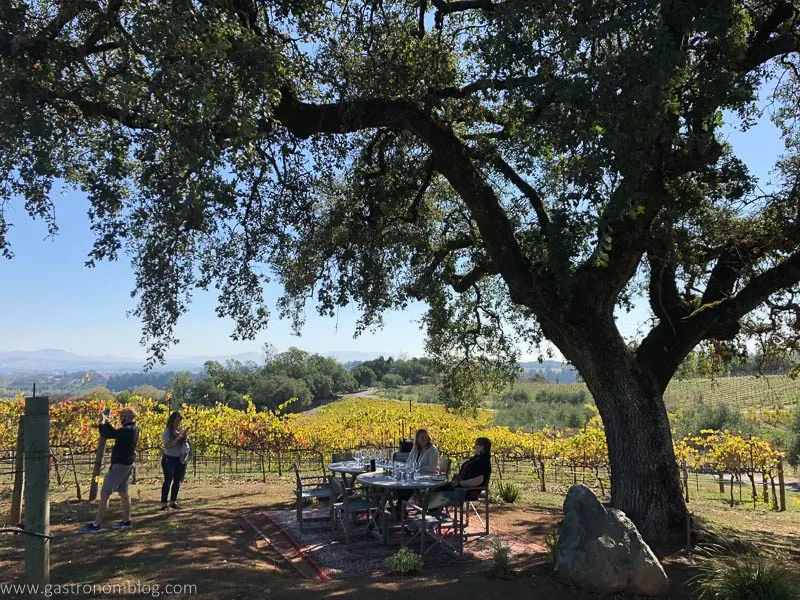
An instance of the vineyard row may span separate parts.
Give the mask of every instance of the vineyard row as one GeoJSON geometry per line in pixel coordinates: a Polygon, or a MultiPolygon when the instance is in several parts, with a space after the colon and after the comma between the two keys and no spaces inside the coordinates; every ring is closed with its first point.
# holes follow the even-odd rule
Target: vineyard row
{"type": "MultiPolygon", "coordinates": [[[[505,465],[526,462],[540,481],[545,482],[547,468],[570,469],[576,473],[590,473],[602,491],[607,488],[608,450],[600,419],[596,415],[585,428],[578,430],[556,430],[547,428],[536,432],[516,431],[493,425],[491,413],[484,411],[472,416],[455,415],[438,406],[417,406],[410,410],[407,405],[389,401],[355,398],[334,403],[308,413],[293,414],[281,412],[286,406],[274,412],[258,412],[252,404],[245,410],[237,410],[221,404],[213,407],[184,406],[181,410],[196,456],[223,463],[232,452],[256,455],[263,472],[271,471],[273,461],[281,471],[286,467],[285,457],[302,450],[329,456],[331,452],[369,446],[394,448],[399,438],[418,428],[426,428],[441,452],[457,461],[469,455],[474,439],[482,435],[491,439],[500,474],[505,465]]],[[[701,435],[675,440],[675,454],[683,473],[730,474],[737,480],[745,476],[752,482],[754,495],[757,479],[772,482],[779,476],[782,455],[766,441],[755,437],[747,438],[726,432],[704,431],[701,435]]],[[[65,451],[68,457],[91,456],[98,445],[97,416],[106,405],[93,401],[65,401],[51,405],[51,447],[65,451]]],[[[137,410],[142,460],[158,455],[168,407],[150,399],[134,397],[128,404],[137,410]]],[[[0,402],[0,451],[9,455],[14,450],[24,402],[21,398],[0,402]]],[[[121,405],[111,404],[113,412],[122,409],[121,405]]]]}

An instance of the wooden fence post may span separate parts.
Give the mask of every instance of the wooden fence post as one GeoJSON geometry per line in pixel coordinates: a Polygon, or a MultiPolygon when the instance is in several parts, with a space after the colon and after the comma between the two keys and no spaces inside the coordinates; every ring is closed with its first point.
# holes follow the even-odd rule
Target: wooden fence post
{"type": "Polygon", "coordinates": [[[50,455],[49,440],[50,425],[49,414],[49,397],[30,397],[25,399],[24,436],[25,459],[24,522],[24,530],[41,535],[26,535],[25,578],[27,583],[43,585],[49,583],[49,538],[39,536],[49,536],[49,459],[50,455]]]}
{"type": "Polygon", "coordinates": [[[81,489],[77,473],[77,469],[75,463],[74,455],[70,447],[69,452],[71,461],[72,471],[73,469],[74,480],[76,487],[77,500],[81,502],[82,498],[81,489]]]}
{"type": "Polygon", "coordinates": [[[775,482],[775,478],[770,472],[770,477],[769,479],[771,487],[772,507],[772,511],[778,511],[778,501],[776,487],[775,482]]]}
{"type": "Polygon", "coordinates": [[[13,525],[21,523],[22,496],[24,481],[24,417],[20,417],[18,425],[18,432],[16,444],[15,455],[14,479],[13,486],[10,520],[13,525]]]}
{"type": "Polygon", "coordinates": [[[89,495],[88,500],[91,502],[95,500],[97,496],[98,488],[97,480],[102,469],[106,443],[106,439],[104,436],[100,435],[92,472],[89,495]]]}
{"type": "Polygon", "coordinates": [[[731,473],[730,480],[730,505],[731,507],[735,506],[734,493],[734,475],[735,474],[731,473]]]}
{"type": "Polygon", "coordinates": [[[785,485],[782,457],[779,457],[777,466],[778,470],[779,490],[779,510],[782,512],[786,510],[785,485]]]}
{"type": "Polygon", "coordinates": [[[681,478],[684,490],[684,498],[686,503],[690,502],[689,486],[688,481],[688,471],[686,467],[681,467],[681,478]]]}

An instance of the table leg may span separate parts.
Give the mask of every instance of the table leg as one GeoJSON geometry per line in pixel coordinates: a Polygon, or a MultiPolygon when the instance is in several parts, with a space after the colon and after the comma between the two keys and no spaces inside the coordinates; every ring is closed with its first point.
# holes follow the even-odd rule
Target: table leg
{"type": "Polygon", "coordinates": [[[404,539],[405,521],[405,517],[407,501],[406,500],[402,500],[398,499],[400,506],[400,544],[401,548],[405,547],[404,539]]]}

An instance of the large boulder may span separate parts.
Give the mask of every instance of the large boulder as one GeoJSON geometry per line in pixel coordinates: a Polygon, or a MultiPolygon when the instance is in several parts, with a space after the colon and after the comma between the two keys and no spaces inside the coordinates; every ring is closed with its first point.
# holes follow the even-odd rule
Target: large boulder
{"type": "Polygon", "coordinates": [[[659,597],[668,594],[669,581],[659,561],[645,542],[633,523],[623,512],[616,509],[606,509],[588,487],[579,484],[571,487],[564,502],[565,517],[558,541],[555,569],[558,573],[583,588],[602,594],[624,594],[659,597]]]}

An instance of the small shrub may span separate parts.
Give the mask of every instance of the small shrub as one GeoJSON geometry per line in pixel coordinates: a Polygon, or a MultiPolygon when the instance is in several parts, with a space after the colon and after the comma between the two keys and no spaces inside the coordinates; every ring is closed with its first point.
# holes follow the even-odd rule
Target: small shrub
{"type": "Polygon", "coordinates": [[[574,405],[584,405],[586,402],[586,392],[582,391],[578,392],[561,392],[550,390],[541,390],[536,396],[536,402],[541,403],[562,403],[574,405]]]}
{"type": "Polygon", "coordinates": [[[424,564],[422,558],[408,548],[402,548],[393,555],[388,557],[385,561],[386,566],[394,573],[406,574],[416,572],[422,569],[424,564]]]}
{"type": "Polygon", "coordinates": [[[730,555],[730,549],[722,546],[700,547],[698,552],[699,574],[691,580],[692,585],[697,589],[699,600],[797,600],[800,596],[798,589],[800,585],[800,575],[788,567],[789,561],[779,557],[753,551],[730,555]]]}
{"type": "Polygon", "coordinates": [[[532,398],[529,392],[523,389],[515,389],[505,392],[498,400],[498,405],[505,407],[509,407],[518,404],[526,404],[531,402],[532,398]]]}
{"type": "Polygon", "coordinates": [[[494,538],[491,543],[492,551],[493,565],[491,574],[494,577],[506,579],[513,575],[513,571],[510,565],[511,552],[509,547],[500,538],[494,538]]]}
{"type": "Polygon", "coordinates": [[[554,533],[550,533],[545,536],[544,541],[547,551],[550,563],[555,568],[558,549],[558,532],[554,533]]]}
{"type": "Polygon", "coordinates": [[[497,487],[498,494],[501,500],[506,503],[515,503],[518,499],[520,495],[520,488],[516,485],[510,482],[500,482],[497,487]]]}

